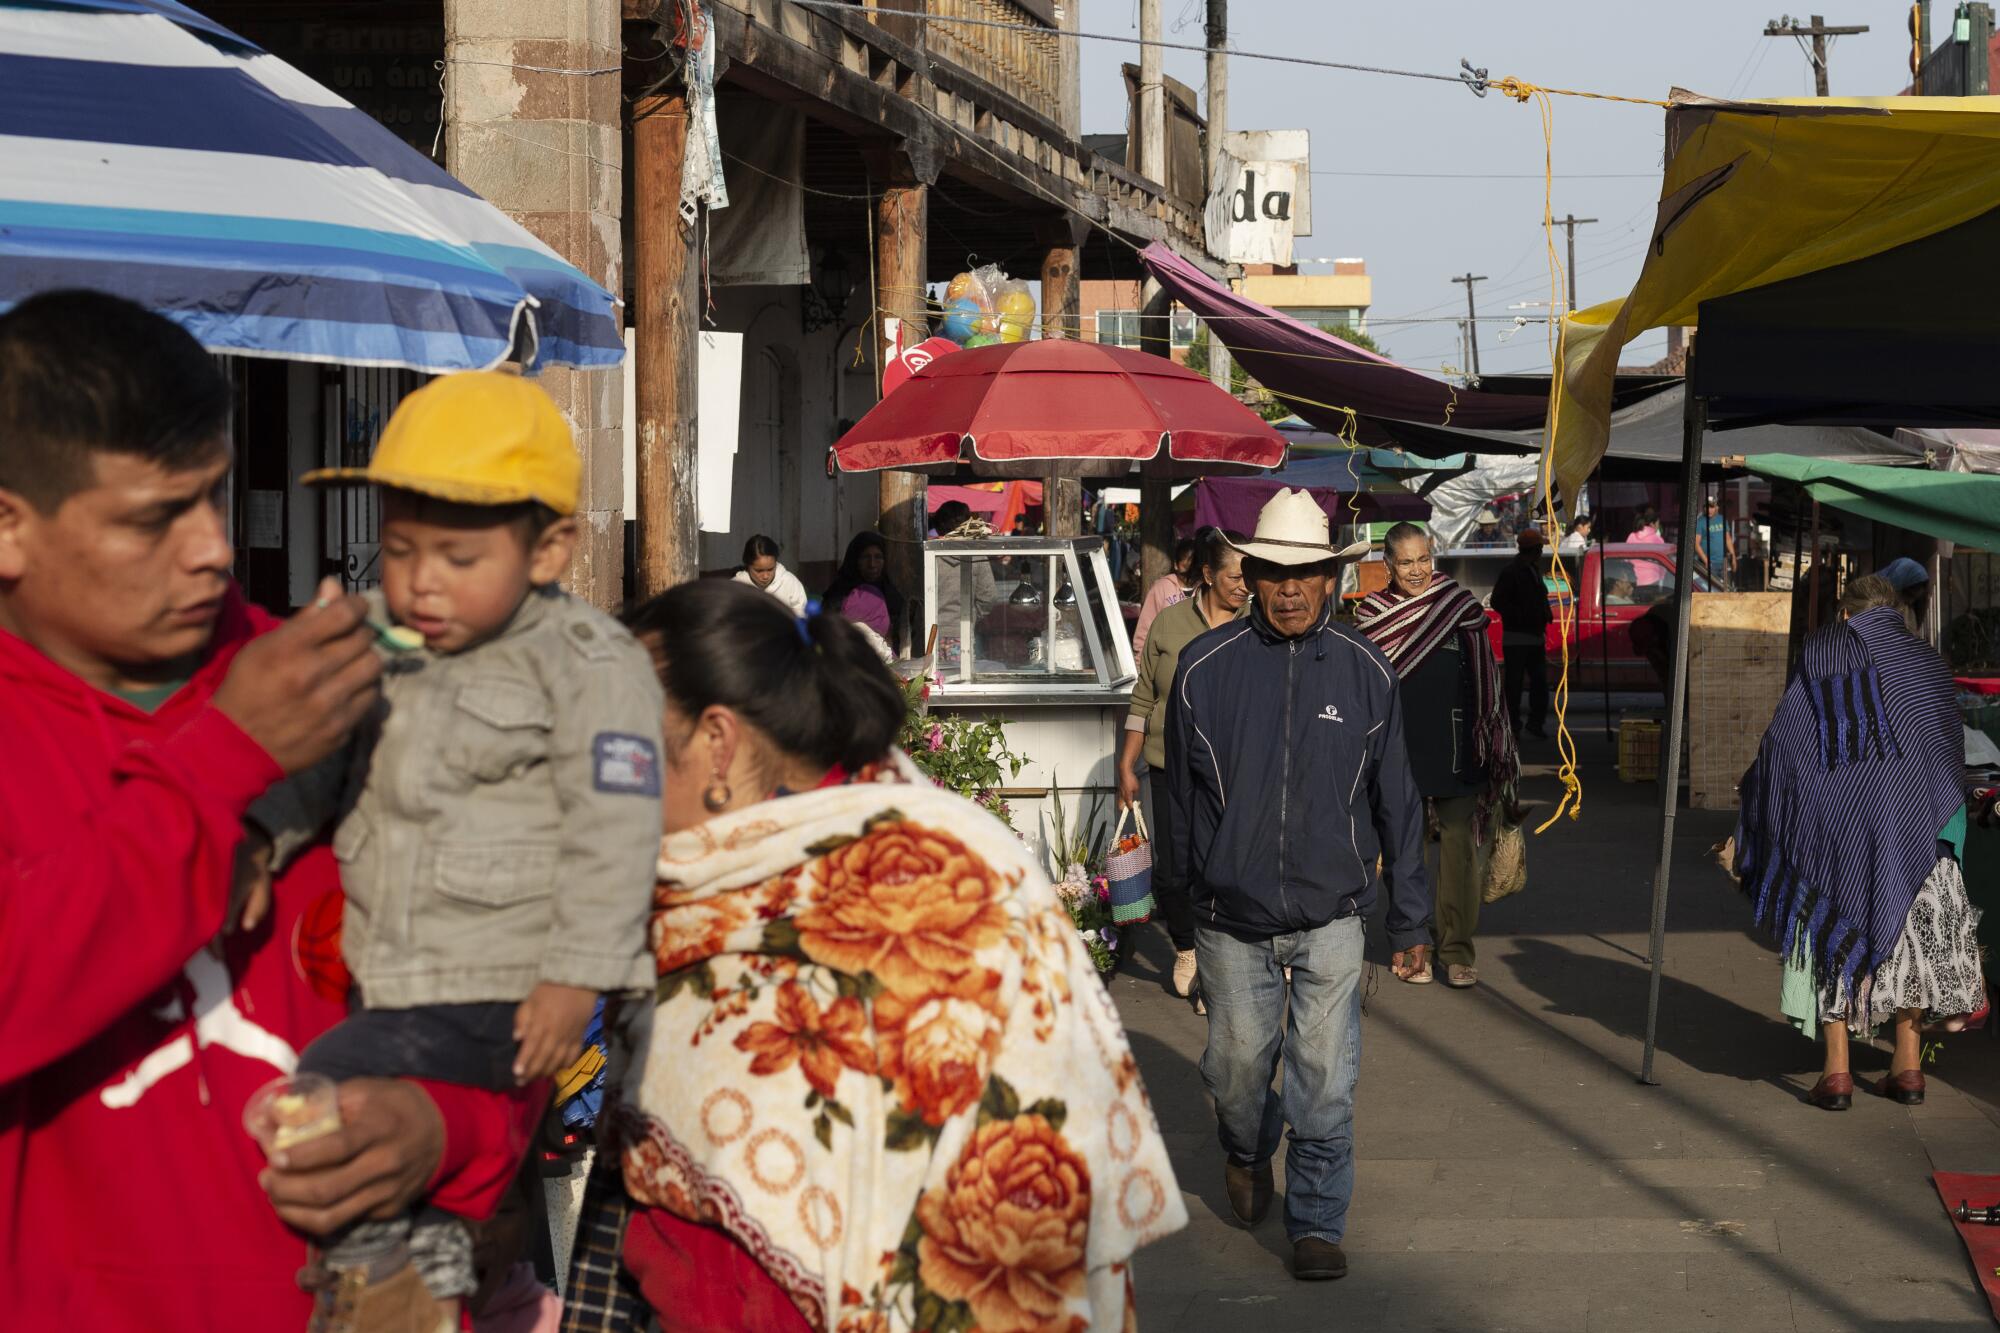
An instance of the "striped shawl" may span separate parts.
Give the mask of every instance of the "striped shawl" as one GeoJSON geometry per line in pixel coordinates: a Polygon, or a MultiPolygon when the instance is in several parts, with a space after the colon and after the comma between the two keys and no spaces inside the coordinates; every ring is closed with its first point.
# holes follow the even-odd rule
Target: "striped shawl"
{"type": "Polygon", "coordinates": [[[1476,713],[1472,727],[1475,762],[1486,767],[1488,784],[1475,803],[1474,842],[1484,845],[1493,809],[1511,802],[1519,771],[1519,759],[1488,634],[1488,615],[1477,599],[1450,577],[1436,573],[1430,586],[1419,594],[1404,594],[1391,586],[1366,595],[1357,605],[1357,627],[1384,653],[1402,678],[1408,678],[1429,655],[1454,635],[1458,636],[1467,670],[1471,671],[1476,713]]]}
{"type": "Polygon", "coordinates": [[[1820,977],[1849,982],[1876,970],[1893,953],[1917,894],[1938,860],[1938,833],[1964,801],[1962,726],[1950,673],[1934,651],[1908,632],[1898,611],[1880,607],[1815,632],[1805,643],[1800,661],[1752,765],[1742,780],[1735,869],[1763,930],[1784,945],[1803,929],[1820,977]]]}

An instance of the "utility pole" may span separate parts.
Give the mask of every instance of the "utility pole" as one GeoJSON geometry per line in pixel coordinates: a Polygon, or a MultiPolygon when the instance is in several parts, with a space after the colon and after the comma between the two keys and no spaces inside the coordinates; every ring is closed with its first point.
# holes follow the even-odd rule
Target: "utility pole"
{"type": "MultiPolygon", "coordinates": [[[[1207,0],[1206,65],[1209,188],[1213,191],[1220,173],[1227,127],[1228,73],[1226,47],[1228,36],[1227,0],[1207,0]]],[[[1228,393],[1232,383],[1230,354],[1212,325],[1208,331],[1208,363],[1211,382],[1228,393]]]]}
{"type": "Polygon", "coordinates": [[[1912,39],[1910,66],[1912,81],[1910,95],[1924,96],[1923,74],[1929,48],[1929,0],[1915,0],[1911,8],[1908,24],[1912,39]]]}
{"type": "Polygon", "coordinates": [[[1476,323],[1477,317],[1474,299],[1474,287],[1477,282],[1487,280],[1486,275],[1468,274],[1450,279],[1455,283],[1466,284],[1468,303],[1468,318],[1466,328],[1471,374],[1475,380],[1480,377],[1479,356],[1476,333],[1476,323]]]}
{"type": "Polygon", "coordinates": [[[1567,301],[1567,312],[1573,312],[1577,309],[1576,284],[1576,274],[1575,229],[1579,226],[1597,223],[1599,219],[1591,218],[1579,219],[1568,213],[1563,219],[1553,221],[1553,225],[1564,227],[1567,233],[1567,276],[1568,280],[1567,301]]]}
{"type": "Polygon", "coordinates": [[[1817,94],[1820,98],[1830,96],[1827,61],[1827,38],[1847,35],[1859,35],[1869,31],[1868,25],[1828,26],[1822,16],[1812,15],[1809,26],[1801,26],[1793,16],[1783,15],[1780,19],[1768,22],[1764,33],[1765,37],[1791,37],[1795,39],[1811,37],[1812,43],[1810,58],[1814,68],[1817,94]]]}

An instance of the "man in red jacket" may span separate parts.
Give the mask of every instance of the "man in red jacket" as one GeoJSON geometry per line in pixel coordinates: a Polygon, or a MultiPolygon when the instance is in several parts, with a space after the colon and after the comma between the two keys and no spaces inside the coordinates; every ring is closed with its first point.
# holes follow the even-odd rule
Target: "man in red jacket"
{"type": "Polygon", "coordinates": [[[374,701],[380,667],[357,599],[326,587],[321,603],[280,626],[245,604],[234,587],[222,499],[230,464],[229,387],[199,344],[173,324],[115,297],[67,291],[33,298],[0,318],[0,976],[0,1328],[172,1333],[302,1329],[311,1304],[293,1280],[307,1247],[288,1222],[319,1234],[362,1215],[392,1213],[426,1190],[457,1213],[490,1214],[538,1110],[541,1088],[510,1096],[393,1080],[356,1080],[341,1087],[344,1130],[266,1161],[240,1120],[250,1093],[295,1064],[298,1050],[341,1017],[345,1005],[309,984],[296,938],[303,913],[339,885],[330,854],[318,849],[278,878],[269,912],[252,921],[231,896],[245,882],[242,815],[270,784],[327,754],[374,701]]]}

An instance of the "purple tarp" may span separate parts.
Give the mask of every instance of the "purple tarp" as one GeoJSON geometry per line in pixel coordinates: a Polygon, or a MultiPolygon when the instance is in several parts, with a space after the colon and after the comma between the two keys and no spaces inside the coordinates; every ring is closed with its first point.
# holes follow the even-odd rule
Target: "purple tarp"
{"type": "MultiPolygon", "coordinates": [[[[1175,299],[1202,318],[1253,378],[1294,408],[1298,415],[1324,430],[1339,431],[1345,423],[1345,413],[1316,404],[1331,404],[1352,409],[1363,416],[1478,429],[1541,429],[1546,419],[1546,401],[1540,397],[1492,393],[1456,388],[1276,312],[1221,285],[1157,242],[1142,252],[1141,261],[1175,299]]],[[[1360,438],[1370,444],[1375,431],[1364,419],[1360,438]]]]}
{"type": "MultiPolygon", "coordinates": [[[[1255,530],[1260,509],[1287,483],[1284,479],[1204,478],[1195,484],[1194,525],[1189,534],[1208,525],[1248,534],[1255,530]]],[[[1307,491],[1336,526],[1365,522],[1428,518],[1430,510],[1428,503],[1414,494],[1391,492],[1362,493],[1352,498],[1359,512],[1350,507],[1348,495],[1332,489],[1307,486],[1307,491]]]]}

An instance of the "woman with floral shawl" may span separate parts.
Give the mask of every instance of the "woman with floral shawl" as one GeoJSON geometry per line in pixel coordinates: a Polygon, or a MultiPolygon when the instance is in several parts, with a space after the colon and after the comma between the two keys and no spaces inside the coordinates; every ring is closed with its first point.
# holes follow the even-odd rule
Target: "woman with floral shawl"
{"type": "Polygon", "coordinates": [[[820,613],[796,621],[750,590],[702,580],[676,588],[636,613],[632,628],[654,649],[666,690],[663,839],[653,932],[660,982],[651,1003],[625,1006],[617,1017],[605,1162],[591,1183],[565,1319],[569,1330],[731,1328],[887,1333],[899,1330],[1086,1330],[1130,1327],[1134,1250],[1185,1225],[1186,1212],[1132,1055],[1106,992],[1051,886],[1011,831],[971,803],[936,788],[891,747],[905,706],[895,681],[842,618],[820,613]]]}
{"type": "MultiPolygon", "coordinates": [[[[1413,523],[1398,523],[1385,534],[1384,552],[1391,583],[1357,604],[1357,627],[1384,653],[1400,677],[1406,743],[1418,788],[1436,814],[1440,842],[1434,918],[1438,960],[1449,986],[1464,988],[1477,984],[1475,933],[1479,916],[1492,818],[1511,807],[1520,764],[1498,670],[1487,634],[1488,616],[1478,600],[1452,579],[1435,571],[1429,537],[1413,523]]],[[[1405,980],[1429,982],[1428,966],[1405,980]]]]}

